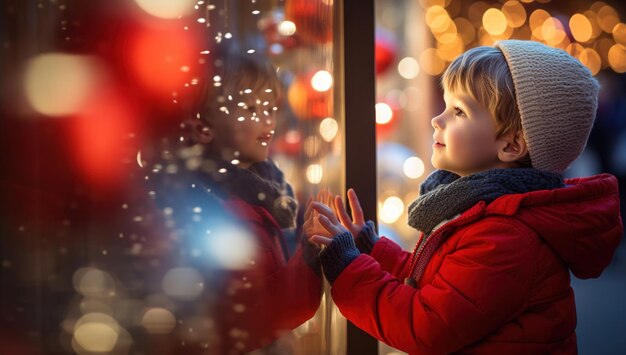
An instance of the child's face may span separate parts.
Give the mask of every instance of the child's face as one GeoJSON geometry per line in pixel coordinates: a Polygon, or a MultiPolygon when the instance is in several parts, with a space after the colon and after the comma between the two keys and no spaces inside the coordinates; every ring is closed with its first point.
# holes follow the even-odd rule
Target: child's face
{"type": "Polygon", "coordinates": [[[209,118],[209,122],[213,138],[210,144],[211,148],[225,160],[238,160],[241,167],[246,168],[252,164],[267,159],[269,154],[269,146],[275,133],[277,109],[277,100],[274,93],[263,88],[258,88],[253,90],[237,90],[223,96],[224,101],[217,103],[209,118]]]}
{"type": "Polygon", "coordinates": [[[444,90],[444,98],[446,106],[444,112],[431,120],[431,124],[435,128],[433,150],[431,161],[435,168],[445,170],[464,176],[489,169],[504,166],[497,156],[500,143],[496,138],[496,121],[489,111],[470,96],[464,93],[450,92],[444,90]]]}

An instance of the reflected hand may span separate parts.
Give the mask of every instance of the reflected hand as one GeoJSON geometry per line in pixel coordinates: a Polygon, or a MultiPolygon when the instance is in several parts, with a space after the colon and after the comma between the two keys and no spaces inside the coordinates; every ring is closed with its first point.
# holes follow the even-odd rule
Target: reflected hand
{"type": "Polygon", "coordinates": [[[324,189],[319,191],[314,199],[309,199],[305,213],[304,218],[303,230],[304,234],[307,239],[314,235],[319,235],[327,237],[331,237],[332,235],[322,225],[318,219],[319,214],[312,206],[313,201],[318,202],[331,207],[333,200],[333,196],[328,189],[324,189]]]}
{"type": "Polygon", "coordinates": [[[310,204],[311,208],[318,213],[317,219],[326,232],[323,234],[314,234],[310,236],[309,240],[314,243],[321,245],[328,245],[332,242],[332,238],[329,238],[329,236],[335,237],[334,236],[348,232],[351,232],[345,227],[344,227],[335,214],[335,212],[327,205],[315,201],[310,204]]]}

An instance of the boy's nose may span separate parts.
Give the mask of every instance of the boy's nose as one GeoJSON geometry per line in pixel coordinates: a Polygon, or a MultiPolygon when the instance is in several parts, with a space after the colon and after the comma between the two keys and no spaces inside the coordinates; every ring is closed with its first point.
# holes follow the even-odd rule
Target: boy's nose
{"type": "Polygon", "coordinates": [[[276,125],[276,119],[275,114],[271,113],[268,115],[262,115],[262,117],[261,121],[264,122],[265,125],[271,128],[274,128],[276,125]]]}
{"type": "Polygon", "coordinates": [[[443,126],[443,121],[442,116],[444,115],[439,115],[431,119],[431,125],[435,128],[441,129],[443,126]]]}

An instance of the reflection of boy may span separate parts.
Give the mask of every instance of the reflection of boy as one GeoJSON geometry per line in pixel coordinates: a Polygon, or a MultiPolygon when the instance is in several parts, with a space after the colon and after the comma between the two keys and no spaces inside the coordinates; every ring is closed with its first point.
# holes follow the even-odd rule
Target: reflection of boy
{"type": "Polygon", "coordinates": [[[607,174],[584,178],[562,180],[561,174],[583,149],[595,118],[599,85],[582,64],[564,52],[535,42],[510,40],[500,42],[494,47],[480,47],[468,51],[455,60],[443,75],[445,111],[431,120],[434,130],[432,163],[438,169],[421,185],[419,198],[410,205],[408,224],[421,233],[422,238],[411,255],[388,239],[377,237],[371,222],[365,223],[354,190],[347,194],[353,210],[353,221],[346,213],[340,198],[335,199],[336,216],[329,207],[313,203],[328,234],[311,236],[314,242],[329,245],[320,255],[325,275],[333,285],[332,298],[347,318],[382,341],[409,353],[576,354],[576,313],[573,290],[570,286],[570,271],[579,278],[598,277],[610,261],[623,233],[616,179],[607,174]]]}
{"type": "Polygon", "coordinates": [[[313,316],[318,307],[321,294],[320,268],[315,256],[317,248],[306,241],[290,255],[287,238],[294,238],[297,205],[291,188],[278,168],[268,157],[270,144],[275,132],[277,111],[281,93],[280,83],[272,66],[251,57],[237,54],[218,54],[214,58],[211,74],[192,107],[193,118],[185,120],[188,138],[177,150],[162,152],[163,161],[152,176],[157,203],[169,218],[175,237],[181,242],[182,263],[194,264],[205,276],[204,295],[197,300],[200,312],[209,315],[208,324],[215,325],[200,343],[207,343],[212,353],[240,353],[268,345],[283,333],[296,327],[313,316]]]}

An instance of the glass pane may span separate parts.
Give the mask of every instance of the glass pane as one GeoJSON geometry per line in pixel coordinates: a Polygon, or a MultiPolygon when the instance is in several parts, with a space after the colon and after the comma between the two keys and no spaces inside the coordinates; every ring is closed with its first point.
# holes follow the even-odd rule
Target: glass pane
{"type": "Polygon", "coordinates": [[[338,5],[332,1],[286,0],[175,0],[147,1],[12,0],[1,3],[2,45],[1,127],[4,168],[0,180],[2,195],[2,344],[8,353],[30,354],[53,353],[317,354],[345,352],[345,321],[334,308],[315,257],[318,251],[301,236],[315,229],[304,214],[308,200],[325,198],[319,191],[341,192],[343,176],[341,96],[333,90],[333,78],[338,76],[334,43],[338,5]]]}

